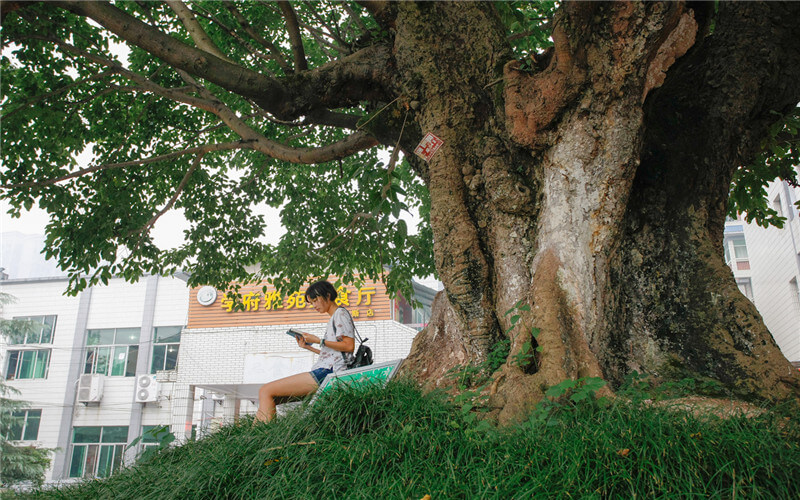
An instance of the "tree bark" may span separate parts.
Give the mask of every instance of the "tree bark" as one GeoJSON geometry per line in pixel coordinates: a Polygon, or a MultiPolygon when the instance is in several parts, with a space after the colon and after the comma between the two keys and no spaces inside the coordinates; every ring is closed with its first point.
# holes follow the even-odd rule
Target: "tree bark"
{"type": "Polygon", "coordinates": [[[671,70],[663,87],[654,93],[646,108],[647,131],[641,160],[625,216],[621,241],[612,266],[611,292],[608,296],[608,327],[602,343],[608,346],[601,360],[607,377],[617,383],[632,369],[670,378],[688,378],[717,380],[743,398],[781,399],[798,394],[798,375],[781,353],[752,303],[740,293],[724,260],[722,245],[728,193],[734,170],[758,152],[759,143],[775,116],[772,112],[786,113],[797,104],[800,93],[800,54],[797,49],[799,6],[792,3],[769,2],[762,4],[746,2],[722,7],[715,33],[671,70]]]}
{"type": "Polygon", "coordinates": [[[481,364],[505,338],[511,346],[506,362],[492,374],[492,384],[486,389],[495,416],[502,422],[521,417],[549,387],[567,378],[603,377],[615,387],[634,369],[660,377],[711,378],[743,396],[774,399],[797,395],[798,376],[781,354],[751,304],[740,295],[722,258],[722,238],[727,192],[733,170],[753,153],[772,110],[784,110],[798,101],[797,64],[778,64],[797,58],[797,9],[783,4],[724,5],[713,36],[705,37],[709,13],[680,3],[566,3],[554,23],[554,49],[546,55],[547,67],[528,74],[509,58],[498,23],[487,4],[402,4],[398,5],[395,52],[402,88],[424,104],[416,119],[423,133],[431,131],[445,141],[428,165],[437,269],[447,291],[436,302],[429,327],[418,335],[404,369],[431,387],[451,387],[450,370],[468,364],[481,364]],[[514,325],[506,313],[522,300],[531,310],[515,309],[520,318],[514,325]],[[542,349],[535,359],[524,361],[526,344],[542,349]],[[749,72],[754,49],[764,70],[749,72]],[[490,84],[503,75],[503,88],[490,84]]]}

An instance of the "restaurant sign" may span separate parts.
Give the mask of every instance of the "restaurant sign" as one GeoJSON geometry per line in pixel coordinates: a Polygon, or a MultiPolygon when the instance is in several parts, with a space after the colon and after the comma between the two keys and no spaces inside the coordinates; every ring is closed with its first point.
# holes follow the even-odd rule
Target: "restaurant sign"
{"type": "MultiPolygon", "coordinates": [[[[192,299],[189,310],[189,328],[202,328],[207,327],[307,323],[323,322],[327,321],[327,317],[315,311],[312,305],[305,300],[305,286],[300,291],[284,295],[271,285],[265,284],[241,286],[238,297],[216,290],[212,287],[202,287],[192,291],[192,299]]],[[[343,285],[338,287],[336,303],[347,308],[355,320],[368,320],[391,319],[391,301],[382,282],[365,281],[359,287],[343,285]]]]}

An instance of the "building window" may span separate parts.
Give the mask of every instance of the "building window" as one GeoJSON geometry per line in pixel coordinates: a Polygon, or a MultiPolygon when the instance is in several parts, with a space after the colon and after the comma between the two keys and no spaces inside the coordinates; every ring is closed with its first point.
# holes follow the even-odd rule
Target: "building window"
{"type": "Polygon", "coordinates": [[[793,305],[796,312],[800,312],[800,286],[798,286],[798,282],[797,278],[793,278],[790,281],[790,291],[792,298],[793,305]]]}
{"type": "Polygon", "coordinates": [[[128,431],[128,426],[107,426],[103,427],[95,426],[75,426],[73,430],[72,441],[73,445],[69,477],[80,477],[84,478],[97,477],[107,477],[120,469],[122,463],[128,431]]]}
{"type": "Polygon", "coordinates": [[[796,209],[794,204],[796,201],[794,194],[788,183],[786,181],[782,181],[782,185],[784,192],[784,197],[787,202],[787,216],[790,221],[796,217],[796,209]]]}
{"type": "MultiPolygon", "coordinates": [[[[142,448],[143,450],[150,447],[158,446],[160,441],[160,437],[161,432],[165,429],[165,426],[153,425],[143,425],[142,428],[142,448]]],[[[169,432],[168,428],[166,428],[166,432],[169,432]]]]}
{"type": "Polygon", "coordinates": [[[154,330],[154,339],[153,354],[150,373],[154,374],[159,370],[175,370],[177,365],[180,339],[182,327],[178,326],[170,326],[168,327],[156,327],[154,330]]]}
{"type": "Polygon", "coordinates": [[[35,316],[15,317],[12,325],[6,333],[9,345],[38,344],[52,344],[53,340],[53,332],[55,328],[56,320],[57,315],[50,315],[48,316],[35,316]]]}
{"type": "Polygon", "coordinates": [[[731,237],[731,242],[732,242],[734,258],[736,262],[736,270],[749,270],[750,268],[748,252],[744,235],[736,235],[731,237]]]}
{"type": "Polygon", "coordinates": [[[48,374],[50,355],[50,349],[40,349],[38,350],[9,350],[7,357],[8,361],[5,378],[8,380],[23,379],[46,379],[48,374]]]}
{"type": "Polygon", "coordinates": [[[772,207],[775,212],[777,212],[777,216],[782,217],[783,217],[783,212],[782,208],[781,197],[779,193],[773,200],[772,203],[772,207]]]}
{"type": "Polygon", "coordinates": [[[130,377],[135,376],[138,355],[140,328],[120,328],[118,329],[106,329],[88,330],[87,339],[87,350],[84,373],[100,374],[112,376],[123,376],[130,377]]]}
{"type": "Polygon", "coordinates": [[[753,297],[751,278],[737,278],[736,281],[738,287],[742,294],[746,296],[752,303],[753,297]]]}
{"type": "Polygon", "coordinates": [[[38,434],[42,409],[26,409],[22,410],[13,411],[11,415],[12,419],[9,428],[9,432],[7,438],[12,441],[34,441],[38,439],[38,434]]]}

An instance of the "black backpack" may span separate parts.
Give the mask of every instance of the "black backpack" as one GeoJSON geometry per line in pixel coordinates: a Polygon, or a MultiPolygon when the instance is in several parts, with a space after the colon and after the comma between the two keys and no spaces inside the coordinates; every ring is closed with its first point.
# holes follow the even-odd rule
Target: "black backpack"
{"type": "MultiPolygon", "coordinates": [[[[355,326],[354,320],[347,309],[346,310],[350,316],[359,345],[354,354],[353,360],[349,363],[347,363],[346,353],[342,352],[343,359],[345,359],[347,369],[351,369],[371,365],[373,362],[373,355],[370,347],[363,344],[370,339],[366,338],[362,339],[355,326]]],[[[336,333],[336,327],[334,322],[333,327],[335,335],[336,333]]]]}
{"type": "Polygon", "coordinates": [[[371,365],[373,362],[373,357],[371,349],[367,346],[362,343],[365,342],[369,339],[365,338],[362,342],[359,337],[360,344],[355,353],[353,361],[347,365],[348,369],[356,368],[371,365]]]}

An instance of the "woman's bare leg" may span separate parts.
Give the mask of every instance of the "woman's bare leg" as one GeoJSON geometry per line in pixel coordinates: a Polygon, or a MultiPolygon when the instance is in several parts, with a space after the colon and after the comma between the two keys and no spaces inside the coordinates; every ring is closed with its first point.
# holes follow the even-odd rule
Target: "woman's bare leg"
{"type": "Polygon", "coordinates": [[[262,386],[259,391],[259,407],[256,417],[257,421],[267,422],[273,420],[276,410],[276,405],[275,398],[291,396],[304,396],[309,394],[317,389],[318,385],[313,377],[310,373],[305,372],[270,382],[262,386]]]}

